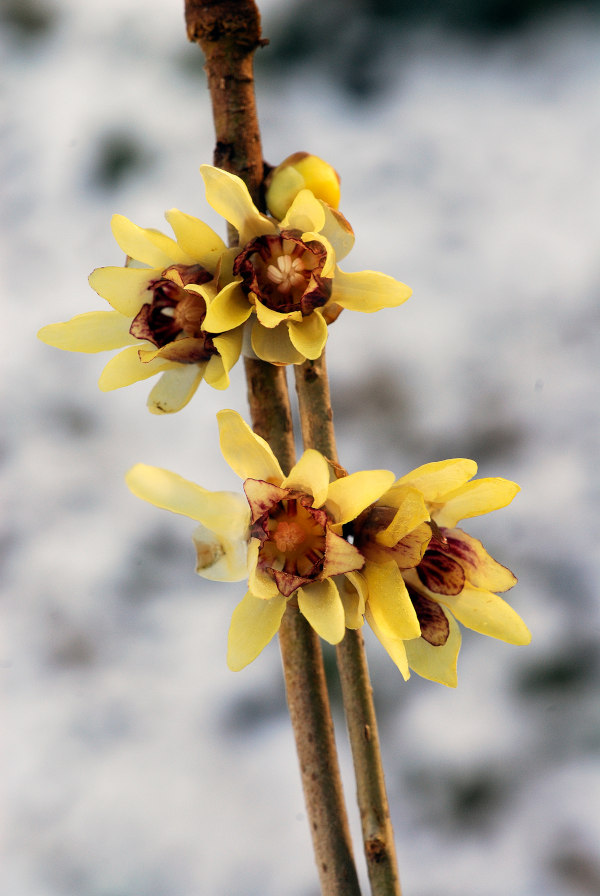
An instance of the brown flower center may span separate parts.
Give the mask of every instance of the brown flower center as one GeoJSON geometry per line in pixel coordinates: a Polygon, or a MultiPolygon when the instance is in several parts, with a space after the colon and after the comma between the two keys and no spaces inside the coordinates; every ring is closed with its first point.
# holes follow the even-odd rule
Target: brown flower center
{"type": "Polygon", "coordinates": [[[185,345],[178,347],[173,359],[185,363],[196,363],[207,360],[217,352],[211,337],[201,328],[206,314],[206,304],[204,298],[197,293],[188,291],[185,287],[191,284],[200,285],[208,282],[213,279],[213,275],[200,265],[195,265],[174,265],[164,270],[159,278],[149,283],[149,290],[152,294],[152,301],[143,305],[131,324],[130,332],[134,337],[151,342],[158,348],[163,348],[171,343],[186,339],[185,345]]]}
{"type": "Polygon", "coordinates": [[[233,270],[242,280],[242,287],[252,302],[258,300],[271,309],[283,313],[300,310],[303,316],[310,314],[315,308],[325,305],[331,294],[331,278],[321,277],[328,253],[323,244],[316,240],[303,243],[299,231],[289,230],[276,235],[261,236],[249,242],[235,259],[233,270]]]}

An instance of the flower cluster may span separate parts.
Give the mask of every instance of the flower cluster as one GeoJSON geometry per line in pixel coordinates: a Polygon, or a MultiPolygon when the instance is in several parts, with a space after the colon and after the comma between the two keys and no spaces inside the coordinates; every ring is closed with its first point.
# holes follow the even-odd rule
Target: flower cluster
{"type": "Polygon", "coordinates": [[[237,671],[253,660],[277,632],[288,601],[294,601],[317,633],[332,645],[341,642],[347,628],[360,628],[365,618],[406,679],[410,668],[423,677],[455,686],[460,632],[455,620],[474,630],[518,645],[529,642],[529,631],[514,610],[494,592],[505,591],[517,581],[512,574],[489,556],[481,543],[454,526],[459,520],[507,506],[519,489],[514,483],[499,478],[469,481],[476,471],[474,462],[461,459],[428,464],[397,480],[392,472],[383,470],[364,471],[337,478],[338,471],[319,452],[308,449],[286,477],[268,444],[255,434],[235,411],[227,410],[218,413],[221,449],[228,464],[243,481],[243,494],[209,491],[167,471],[138,463],[127,475],[127,483],[134,494],[158,506],[190,517],[200,523],[194,535],[199,575],[217,581],[248,581],[248,592],[233,613],[228,642],[228,666],[237,671]]]}
{"type": "MultiPolygon", "coordinates": [[[[333,644],[367,622],[406,679],[412,670],[426,678],[454,687],[461,634],[458,624],[513,644],[528,644],[530,633],[516,612],[499,596],[517,581],[511,572],[493,559],[480,542],[456,526],[459,521],[507,506],[519,490],[516,484],[500,478],[474,479],[476,463],[462,458],[423,465],[399,479],[384,469],[347,474],[316,451],[309,448],[286,476],[271,449],[233,410],[218,413],[221,448],[227,462],[243,481],[243,494],[210,491],[165,470],[138,464],[127,475],[127,483],[137,497],[196,520],[197,573],[214,581],[248,581],[248,591],[233,613],[228,642],[228,664],[237,671],[253,661],[276,633],[288,604],[297,607],[320,637],[333,644]]],[[[175,238],[137,226],[120,214],[112,218],[113,235],[127,258],[123,267],[100,267],[90,275],[90,285],[112,308],[81,314],[66,322],[48,325],[38,333],[43,342],[66,350],[88,352],[121,349],[105,366],[98,385],[108,391],[160,374],[147,402],[152,413],[173,413],[186,405],[203,379],[216,390],[228,388],[230,372],[242,353],[274,365],[295,365],[321,357],[330,326],[344,309],[368,312],[399,306],[412,294],[410,288],[385,274],[369,271],[346,273],[337,266],[353,247],[354,232],[339,210],[339,177],[327,162],[298,152],[270,172],[265,184],[266,214],[257,209],[242,179],[208,164],[201,167],[208,203],[228,224],[233,238],[229,246],[203,221],[175,209],[165,213],[175,238]]]]}
{"type": "Polygon", "coordinates": [[[136,225],[120,214],[112,218],[113,235],[126,257],[125,267],[102,267],[91,273],[90,286],[113,307],[111,311],[94,311],[78,315],[70,321],[44,326],[37,335],[47,344],[70,351],[95,352],[123,348],[105,367],[98,383],[102,390],[112,390],[161,373],[161,378],[149,395],[148,406],[153,413],[173,413],[186,405],[203,379],[217,390],[229,386],[229,372],[241,354],[244,329],[248,328],[247,350],[262,360],[278,365],[297,364],[320,357],[327,339],[328,326],[344,308],[367,312],[400,305],[412,294],[408,286],[378,272],[345,273],[337,265],[349,253],[354,241],[352,228],[336,208],[339,191],[334,170],[320,160],[300,154],[275,172],[267,196],[281,218],[260,213],[241,179],[213,166],[201,166],[207,201],[237,233],[236,243],[228,249],[220,237],[201,220],[175,209],[165,213],[176,239],[136,225]]]}

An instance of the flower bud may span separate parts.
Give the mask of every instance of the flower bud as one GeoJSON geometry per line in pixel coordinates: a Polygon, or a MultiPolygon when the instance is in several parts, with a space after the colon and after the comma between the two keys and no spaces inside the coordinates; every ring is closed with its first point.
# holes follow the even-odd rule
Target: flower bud
{"type": "Polygon", "coordinates": [[[340,180],[336,171],[322,159],[304,152],[298,152],[291,155],[272,171],[267,181],[266,200],[269,211],[278,221],[283,219],[296,196],[302,189],[308,189],[319,199],[325,202],[334,209],[338,208],[340,197],[340,180]]]}

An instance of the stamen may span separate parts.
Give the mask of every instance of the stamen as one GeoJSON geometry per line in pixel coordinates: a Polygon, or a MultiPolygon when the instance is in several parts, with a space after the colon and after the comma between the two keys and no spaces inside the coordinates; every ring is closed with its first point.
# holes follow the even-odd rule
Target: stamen
{"type": "Polygon", "coordinates": [[[303,275],[305,267],[301,259],[284,254],[276,259],[276,265],[272,264],[267,266],[267,276],[273,283],[277,284],[278,291],[283,292],[288,292],[295,286],[304,280],[303,275]]]}

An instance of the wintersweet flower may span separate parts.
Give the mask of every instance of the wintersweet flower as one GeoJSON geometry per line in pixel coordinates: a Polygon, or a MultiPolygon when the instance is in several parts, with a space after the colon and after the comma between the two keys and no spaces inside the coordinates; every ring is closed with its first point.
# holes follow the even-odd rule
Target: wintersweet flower
{"type": "Polygon", "coordinates": [[[309,448],[286,477],[268,444],[254,433],[235,411],[225,410],[218,413],[221,448],[226,461],[243,482],[244,495],[209,491],[165,470],[140,464],[131,469],[125,478],[133,494],[160,507],[191,517],[200,524],[194,533],[198,574],[213,581],[239,581],[248,578],[248,592],[233,613],[228,641],[228,665],[237,671],[255,659],[278,630],[288,601],[293,600],[316,632],[329,643],[338,643],[344,636],[346,625],[357,628],[363,621],[357,607],[364,604],[364,586],[356,571],[366,562],[358,549],[342,537],[343,526],[353,520],[392,486],[394,473],[379,470],[358,472],[330,482],[332,469],[323,455],[309,448]]]}
{"type": "Polygon", "coordinates": [[[456,527],[458,521],[508,506],[520,488],[516,483],[500,478],[471,479],[477,471],[476,462],[466,459],[453,459],[423,465],[401,478],[363,514],[354,527],[354,543],[365,557],[366,563],[361,573],[367,585],[366,619],[406,679],[410,669],[426,678],[452,686],[456,686],[456,663],[462,637],[456,621],[478,632],[517,645],[529,644],[531,636],[522,619],[498,594],[511,588],[517,581],[513,573],[493,559],[478,540],[456,527]]]}
{"type": "Polygon", "coordinates": [[[336,264],[349,253],[354,241],[352,229],[343,216],[307,189],[299,189],[282,220],[276,220],[260,213],[251,200],[248,190],[241,179],[218,168],[205,165],[200,168],[205,184],[208,203],[238,232],[238,244],[230,250],[223,262],[222,276],[232,281],[232,287],[216,296],[207,312],[205,326],[212,332],[225,332],[246,322],[254,314],[250,338],[252,350],[261,359],[278,365],[297,364],[320,356],[327,340],[327,325],[335,319],[343,308],[365,312],[371,312],[400,305],[412,294],[410,288],[385,274],[369,271],[345,274],[336,264]]]}
{"type": "Polygon", "coordinates": [[[101,375],[98,386],[104,391],[113,390],[161,373],[161,377],[150,393],[147,406],[154,414],[175,412],[186,405],[203,379],[217,390],[229,386],[229,372],[240,356],[243,335],[241,327],[227,327],[227,333],[207,329],[205,322],[207,310],[218,295],[218,273],[225,244],[213,230],[201,221],[173,208],[165,215],[175,234],[175,240],[156,230],[139,227],[120,214],[112,217],[112,228],[116,241],[127,256],[126,267],[104,267],[94,270],[89,279],[91,287],[113,307],[110,311],[94,311],[78,315],[69,321],[48,325],[40,330],[38,337],[49,345],[70,351],[93,352],[125,348],[108,362],[101,375]]]}

